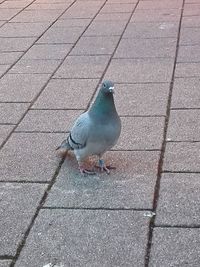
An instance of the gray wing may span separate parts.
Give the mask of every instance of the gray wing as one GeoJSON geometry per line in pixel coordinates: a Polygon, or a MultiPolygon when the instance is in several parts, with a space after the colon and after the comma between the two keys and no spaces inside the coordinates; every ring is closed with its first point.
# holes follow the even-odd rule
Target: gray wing
{"type": "Polygon", "coordinates": [[[91,122],[91,121],[87,112],[85,112],[78,117],[73,126],[71,130],[68,138],[68,142],[71,148],[74,149],[80,149],[85,147],[87,142],[90,130],[91,122]]]}

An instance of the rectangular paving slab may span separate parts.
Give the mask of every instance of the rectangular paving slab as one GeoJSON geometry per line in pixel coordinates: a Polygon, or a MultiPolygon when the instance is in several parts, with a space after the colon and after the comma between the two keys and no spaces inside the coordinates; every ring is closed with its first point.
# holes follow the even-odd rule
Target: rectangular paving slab
{"type": "Polygon", "coordinates": [[[9,267],[11,263],[11,260],[0,260],[0,267],[9,267]]]}
{"type": "MultiPolygon", "coordinates": [[[[181,11],[180,9],[155,9],[157,10],[150,9],[146,9],[140,10],[142,9],[136,9],[131,19],[131,22],[166,22],[175,21],[179,21],[180,17],[181,11]]],[[[159,4],[160,2],[157,1],[156,3],[159,4]]]]}
{"type": "Polygon", "coordinates": [[[20,243],[24,235],[26,230],[31,222],[31,220],[35,213],[37,208],[46,188],[46,185],[32,184],[8,183],[0,183],[1,207],[0,205],[1,219],[1,224],[0,247],[0,255],[15,255],[17,247],[20,243]]]}
{"type": "Polygon", "coordinates": [[[184,78],[191,77],[199,77],[200,66],[200,62],[194,62],[190,63],[178,63],[176,64],[175,77],[180,77],[184,78]]]}
{"type": "Polygon", "coordinates": [[[36,38],[37,37],[33,37],[17,38],[1,38],[0,36],[0,51],[4,52],[8,51],[12,52],[13,51],[25,51],[35,42],[36,38]]]}
{"type": "Polygon", "coordinates": [[[197,27],[193,27],[195,28],[190,29],[192,28],[183,28],[181,29],[180,38],[180,45],[199,45],[200,39],[200,35],[199,28],[197,27]]]}
{"type": "Polygon", "coordinates": [[[125,211],[79,210],[44,210],[41,211],[29,236],[26,244],[15,266],[20,267],[30,266],[35,267],[48,265],[67,266],[93,266],[97,267],[108,266],[143,266],[144,261],[149,219],[143,216],[143,212],[125,211]]]}
{"type": "Polygon", "coordinates": [[[180,46],[179,49],[178,55],[177,62],[199,62],[200,60],[200,45],[190,45],[192,46],[186,45],[188,46],[180,46]]]}
{"type": "Polygon", "coordinates": [[[7,138],[13,129],[15,127],[12,125],[1,125],[0,123],[0,147],[2,144],[7,138]]]}
{"type": "Polygon", "coordinates": [[[14,63],[21,57],[23,53],[21,52],[0,52],[0,64],[8,64],[6,65],[10,64],[10,65],[14,63]]]}
{"type": "Polygon", "coordinates": [[[155,1],[149,0],[147,1],[140,1],[137,7],[137,9],[145,9],[149,10],[153,9],[157,10],[158,9],[163,9],[163,8],[167,10],[168,9],[181,9],[183,0],[175,0],[171,1],[166,0],[162,1],[155,1]]]}
{"type": "Polygon", "coordinates": [[[199,225],[200,203],[199,191],[200,189],[200,174],[188,173],[172,173],[170,174],[163,174],[162,176],[159,197],[158,205],[156,213],[156,225],[172,225],[170,226],[185,225],[190,226],[199,225]]]}
{"type": "MultiPolygon", "coordinates": [[[[67,156],[59,174],[56,182],[51,191],[45,204],[45,206],[56,207],[81,208],[106,208],[147,209],[152,209],[152,205],[155,185],[157,174],[157,169],[159,157],[159,152],[141,151],[128,151],[120,152],[112,151],[105,154],[104,158],[107,165],[115,166],[117,170],[111,170],[110,176],[96,169],[96,175],[82,176],[78,168],[78,164],[74,156],[71,155],[67,156]]],[[[85,165],[92,169],[97,163],[97,159],[93,158],[90,162],[85,162],[85,165]]]]}
{"type": "Polygon", "coordinates": [[[160,267],[179,266],[198,267],[200,260],[200,229],[195,229],[169,228],[156,228],[154,231],[152,243],[152,251],[150,257],[150,262],[149,267],[160,267]]]}
{"type": "Polygon", "coordinates": [[[0,179],[4,181],[25,181],[47,181],[51,180],[60,161],[60,159],[56,157],[56,153],[55,149],[61,142],[64,138],[64,134],[55,134],[33,133],[13,133],[9,139],[0,152],[0,179]]]}

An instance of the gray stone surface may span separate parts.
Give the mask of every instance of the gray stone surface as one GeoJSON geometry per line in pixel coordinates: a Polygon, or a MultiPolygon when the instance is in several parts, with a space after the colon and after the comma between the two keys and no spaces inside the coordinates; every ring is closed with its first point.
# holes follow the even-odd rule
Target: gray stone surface
{"type": "Polygon", "coordinates": [[[1,20],[9,20],[13,18],[11,17],[14,17],[17,13],[21,11],[19,8],[14,9],[4,8],[5,9],[0,9],[0,16],[1,20]]]}
{"type": "Polygon", "coordinates": [[[0,248],[0,255],[15,255],[18,246],[25,233],[26,230],[31,222],[31,220],[42,197],[46,188],[46,185],[32,184],[8,183],[1,183],[0,187],[1,207],[0,205],[1,223],[0,248]]]}
{"type": "Polygon", "coordinates": [[[193,142],[195,143],[189,142],[182,142],[180,143],[167,143],[165,155],[164,162],[163,170],[172,171],[185,172],[189,171],[190,172],[200,172],[199,152],[200,148],[200,143],[198,142],[193,142]]]}
{"type": "Polygon", "coordinates": [[[11,260],[0,260],[0,267],[9,267],[11,263],[11,260]]]}
{"type": "Polygon", "coordinates": [[[178,22],[172,21],[168,22],[143,22],[136,23],[130,22],[129,25],[127,27],[123,36],[125,38],[155,38],[172,37],[177,38],[178,30],[178,22]]]}
{"type": "Polygon", "coordinates": [[[199,29],[197,26],[196,28],[194,27],[194,28],[190,29],[192,28],[183,28],[181,29],[180,40],[180,45],[199,45],[200,41],[200,34],[199,29]]]}
{"type": "Polygon", "coordinates": [[[95,17],[95,21],[128,21],[128,20],[131,15],[131,13],[100,13],[95,17]]]}
{"type": "Polygon", "coordinates": [[[119,38],[119,36],[110,36],[109,38],[106,36],[94,36],[92,37],[82,37],[71,52],[70,55],[97,55],[108,54],[112,54],[118,42],[119,38]]]}
{"type": "Polygon", "coordinates": [[[22,52],[0,52],[0,64],[6,64],[4,65],[8,64],[6,65],[10,64],[10,65],[12,64],[20,58],[21,55],[22,57],[22,52]]]}
{"type": "Polygon", "coordinates": [[[200,126],[200,110],[172,110],[170,114],[169,126],[168,127],[167,138],[173,141],[200,141],[200,130],[199,132],[200,126]]]}
{"type": "Polygon", "coordinates": [[[68,56],[64,61],[55,74],[54,77],[59,78],[100,78],[108,63],[110,56],[99,55],[97,56],[90,56],[87,55],[83,56],[68,56]]]}
{"type": "Polygon", "coordinates": [[[181,78],[186,77],[184,78],[189,77],[199,77],[200,66],[200,62],[196,63],[192,62],[194,63],[177,63],[176,66],[175,77],[183,77],[181,78]]]}
{"type": "Polygon", "coordinates": [[[0,65],[0,75],[2,75],[9,69],[10,65],[0,65]]]}
{"type": "Polygon", "coordinates": [[[0,36],[0,51],[4,52],[21,51],[25,51],[35,42],[36,38],[31,37],[21,38],[1,38],[0,36]]]}
{"type": "Polygon", "coordinates": [[[1,125],[0,123],[0,147],[2,144],[6,139],[13,129],[15,127],[12,125],[1,125]]]}
{"type": "Polygon", "coordinates": [[[64,134],[55,134],[33,133],[13,133],[3,148],[0,152],[0,179],[4,181],[16,180],[21,181],[25,180],[30,181],[49,181],[53,176],[58,165],[60,160],[56,157],[55,148],[60,144],[64,137],[64,134]]]}
{"type": "MultiPolygon", "coordinates": [[[[69,28],[79,27],[86,28],[84,27],[88,26],[91,21],[91,19],[70,19],[69,17],[69,19],[60,17],[54,24],[53,26],[54,28],[61,27],[68,27],[66,28],[71,27],[69,28]]],[[[72,28],[71,30],[73,30],[72,28]]]]}
{"type": "Polygon", "coordinates": [[[28,103],[0,103],[0,123],[9,123],[14,124],[18,123],[18,122],[23,115],[27,109],[29,105],[28,103]]]}
{"type": "Polygon", "coordinates": [[[89,101],[93,94],[98,83],[98,80],[84,79],[68,79],[70,80],[64,79],[55,79],[51,80],[38,99],[33,106],[33,108],[44,108],[49,109],[53,108],[60,109],[85,109],[87,106],[89,101]]]}
{"type": "Polygon", "coordinates": [[[157,10],[158,9],[163,9],[163,8],[167,10],[168,9],[181,9],[182,5],[182,0],[169,0],[171,1],[166,0],[162,1],[154,1],[149,0],[147,1],[140,1],[137,7],[137,9],[145,9],[149,10],[153,9],[157,10]]]}
{"type": "Polygon", "coordinates": [[[198,77],[196,78],[179,78],[175,79],[174,85],[173,87],[172,102],[171,107],[174,108],[200,108],[200,101],[199,103],[200,95],[200,90],[199,92],[200,85],[200,81],[198,77]]]}
{"type": "Polygon", "coordinates": [[[157,228],[154,230],[152,250],[150,260],[150,267],[158,267],[162,266],[163,267],[179,266],[198,267],[200,260],[200,229],[187,229],[176,228],[172,229],[162,228],[157,228]]]}
{"type": "Polygon", "coordinates": [[[94,211],[90,210],[43,210],[38,217],[31,233],[15,267],[28,266],[37,267],[52,263],[52,264],[68,266],[113,266],[142,266],[144,263],[145,249],[144,245],[147,241],[148,223],[150,219],[143,217],[143,212],[125,211],[104,211],[98,210],[94,211]]]}
{"type": "Polygon", "coordinates": [[[136,9],[131,19],[131,22],[164,22],[179,21],[181,12],[181,9],[158,9],[154,10],[150,9],[143,10],[139,9],[136,9]]]}
{"type": "Polygon", "coordinates": [[[200,203],[199,191],[200,189],[200,174],[189,173],[174,173],[172,174],[164,174],[162,175],[160,191],[157,212],[156,221],[156,225],[184,225],[190,226],[199,225],[200,203]]]}
{"type": "Polygon", "coordinates": [[[199,27],[200,25],[200,16],[189,16],[187,17],[183,17],[182,22],[182,27],[186,27],[184,28],[191,27],[189,28],[199,27]]]}
{"type": "Polygon", "coordinates": [[[118,113],[121,115],[126,116],[126,115],[133,116],[138,115],[142,116],[151,115],[166,115],[166,111],[169,87],[169,83],[157,84],[150,83],[148,84],[115,84],[115,101],[118,113]],[[146,94],[149,97],[145,97],[146,94]]]}
{"type": "Polygon", "coordinates": [[[0,81],[1,92],[0,93],[0,102],[6,101],[17,102],[26,101],[28,102],[33,100],[33,99],[40,91],[49,78],[49,74],[7,74],[7,75],[3,77],[0,81]]]}
{"type": "Polygon", "coordinates": [[[139,83],[150,82],[169,82],[171,79],[173,67],[173,60],[171,59],[164,59],[158,58],[160,59],[113,59],[105,75],[106,78],[109,79],[113,80],[114,82],[127,83],[134,83],[141,82],[139,83]]]}
{"type": "Polygon", "coordinates": [[[178,55],[177,62],[199,62],[200,60],[200,45],[194,45],[190,46],[180,46],[179,49],[178,55]]]}
{"type": "Polygon", "coordinates": [[[160,57],[167,58],[169,57],[174,58],[176,49],[176,42],[177,42],[175,38],[162,38],[158,39],[122,39],[115,53],[114,57],[117,58],[143,58],[160,57]]]}
{"type": "Polygon", "coordinates": [[[122,130],[121,135],[117,144],[114,148],[114,149],[119,150],[124,150],[147,149],[161,149],[163,131],[164,129],[164,117],[123,117],[122,120],[122,130]]]}
{"type": "Polygon", "coordinates": [[[2,2],[0,6],[0,8],[4,9],[5,8],[13,9],[20,8],[20,9],[25,7],[31,3],[33,1],[31,0],[22,0],[18,1],[20,0],[5,1],[4,0],[0,1],[1,2],[2,2]]]}
{"type": "Polygon", "coordinates": [[[185,16],[199,16],[200,14],[200,7],[199,2],[196,2],[196,5],[195,2],[190,4],[189,3],[186,5],[185,6],[183,14],[185,16]]]}
{"type": "Polygon", "coordinates": [[[74,120],[84,111],[68,110],[29,110],[28,112],[22,121],[16,129],[16,131],[24,131],[22,132],[30,131],[34,132],[36,131],[41,132],[45,131],[50,132],[62,132],[69,131],[73,125],[74,120]]]}
{"type": "Polygon", "coordinates": [[[127,13],[132,12],[136,4],[134,3],[128,3],[124,4],[118,3],[106,3],[104,7],[102,8],[100,13],[125,13],[123,12],[127,13]]]}
{"type": "MultiPolygon", "coordinates": [[[[117,170],[111,170],[110,176],[104,173],[100,173],[97,168],[97,174],[92,176],[82,176],[79,171],[77,162],[74,156],[67,156],[56,182],[49,195],[45,206],[60,207],[93,208],[127,208],[152,209],[153,194],[157,175],[157,169],[159,154],[159,152],[139,151],[129,151],[119,152],[113,151],[111,152],[107,152],[103,157],[108,165],[115,166],[117,170]]],[[[84,163],[92,168],[97,164],[97,158],[94,157],[91,161],[87,161],[84,163]]]]}

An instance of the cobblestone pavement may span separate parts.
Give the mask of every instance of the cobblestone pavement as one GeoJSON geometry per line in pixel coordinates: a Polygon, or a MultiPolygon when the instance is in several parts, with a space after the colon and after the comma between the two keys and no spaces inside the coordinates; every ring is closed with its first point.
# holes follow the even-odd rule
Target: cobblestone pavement
{"type": "Polygon", "coordinates": [[[0,267],[120,267],[178,267],[200,267],[200,0],[57,0],[0,0],[0,267]],[[77,164],[73,156],[65,160],[57,157],[55,151],[76,117],[86,109],[93,100],[100,83],[105,78],[114,80],[116,90],[116,105],[122,120],[123,127],[121,136],[117,145],[105,155],[105,159],[118,167],[110,175],[102,174],[84,177],[80,175],[77,164]]]}

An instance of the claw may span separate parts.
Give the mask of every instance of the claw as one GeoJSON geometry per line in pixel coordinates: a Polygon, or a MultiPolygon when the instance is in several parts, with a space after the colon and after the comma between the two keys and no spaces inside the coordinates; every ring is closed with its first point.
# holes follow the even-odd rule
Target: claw
{"type": "Polygon", "coordinates": [[[98,168],[99,168],[101,172],[105,172],[104,171],[109,175],[110,174],[110,170],[113,169],[117,169],[115,167],[111,166],[110,165],[106,166],[104,160],[103,159],[99,159],[99,165],[98,166],[94,166],[98,168]]]}
{"type": "Polygon", "coordinates": [[[82,175],[88,174],[89,175],[94,175],[97,173],[92,170],[85,169],[84,167],[79,167],[79,169],[82,175]]]}

